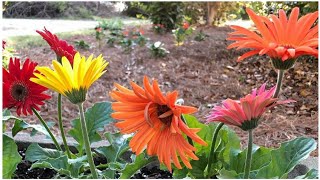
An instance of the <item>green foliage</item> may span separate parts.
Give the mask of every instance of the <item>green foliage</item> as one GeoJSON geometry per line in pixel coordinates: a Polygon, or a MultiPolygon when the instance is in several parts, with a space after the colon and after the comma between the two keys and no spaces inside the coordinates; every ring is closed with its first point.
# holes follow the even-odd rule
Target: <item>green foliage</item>
{"type": "Polygon", "coordinates": [[[120,42],[120,43],[122,47],[123,49],[124,47],[124,51],[127,52],[131,51],[133,49],[134,41],[128,38],[123,38],[120,42]]]}
{"type": "MultiPolygon", "coordinates": [[[[32,128],[31,135],[35,135],[38,131],[39,132],[46,135],[48,137],[50,137],[47,131],[42,125],[36,124],[30,124],[26,122],[22,119],[16,117],[12,115],[8,109],[4,109],[3,111],[2,120],[4,121],[11,120],[15,120],[14,125],[12,128],[12,135],[13,137],[21,131],[25,130],[29,128],[32,128]]],[[[48,125],[50,124],[50,127],[54,125],[54,123],[53,122],[49,122],[48,125]]]]}
{"type": "Polygon", "coordinates": [[[89,49],[90,47],[91,46],[84,41],[85,40],[81,40],[79,41],[75,41],[76,48],[77,47],[81,49],[89,49]]]}
{"type": "Polygon", "coordinates": [[[7,179],[11,179],[12,176],[16,170],[17,165],[21,162],[22,159],[18,152],[18,149],[16,144],[13,139],[3,134],[3,139],[2,137],[3,143],[2,166],[3,175],[2,178],[7,179]]]}
{"type": "MultiPolygon", "coordinates": [[[[196,154],[199,158],[199,161],[191,160],[190,162],[193,168],[191,169],[187,169],[179,170],[175,169],[172,176],[182,178],[188,177],[195,178],[203,178],[207,177],[207,172],[208,158],[210,150],[210,144],[212,143],[212,139],[213,133],[217,126],[217,124],[213,123],[206,125],[199,122],[194,116],[188,115],[184,115],[185,120],[187,125],[191,128],[201,128],[200,132],[197,133],[199,136],[201,138],[208,143],[208,146],[203,146],[196,143],[195,145],[196,150],[196,154]]],[[[210,171],[214,174],[210,174],[209,177],[213,177],[219,173],[217,172],[224,167],[225,163],[229,161],[229,154],[232,149],[240,149],[240,141],[236,134],[230,129],[224,126],[220,131],[217,138],[216,148],[216,154],[214,155],[219,160],[212,163],[212,168],[214,168],[214,171],[210,171]]]]}
{"type": "Polygon", "coordinates": [[[154,43],[150,46],[149,47],[149,48],[151,52],[154,57],[164,57],[170,52],[163,47],[165,45],[159,41],[158,41],[154,43]]]}
{"type": "Polygon", "coordinates": [[[9,61],[11,57],[17,57],[16,54],[16,52],[14,48],[7,46],[6,42],[2,41],[3,45],[1,45],[5,48],[2,49],[2,67],[6,69],[8,68],[9,61]]]}
{"type": "Polygon", "coordinates": [[[279,1],[275,2],[270,1],[264,2],[252,2],[254,1],[245,2],[239,1],[241,2],[233,3],[231,4],[228,13],[230,15],[232,14],[236,16],[237,19],[250,19],[245,10],[245,7],[248,7],[258,14],[261,15],[265,16],[269,14],[277,14],[280,9],[281,9],[285,10],[287,15],[289,15],[294,7],[299,7],[300,11],[300,16],[304,15],[308,13],[314,12],[318,10],[318,2],[298,1],[287,1],[283,2],[279,1]]]}
{"type": "Polygon", "coordinates": [[[99,25],[97,26],[103,28],[105,30],[122,30],[124,25],[122,20],[119,18],[115,18],[111,19],[108,20],[104,19],[103,19],[99,21],[99,25]]]}
{"type": "Polygon", "coordinates": [[[64,154],[60,151],[54,149],[44,148],[40,147],[38,144],[34,143],[28,147],[28,148],[25,155],[25,159],[31,162],[34,162],[42,159],[42,160],[50,158],[57,158],[63,155],[64,154]]]}
{"type": "Polygon", "coordinates": [[[57,158],[52,158],[42,159],[32,164],[31,168],[48,168],[52,169],[56,171],[61,175],[64,175],[71,178],[79,178],[80,170],[84,165],[85,164],[81,162],[87,159],[85,158],[81,158],[69,160],[68,159],[66,155],[64,155],[57,158]]]}
{"type": "Polygon", "coordinates": [[[259,178],[287,178],[288,173],[302,160],[307,158],[312,151],[316,149],[317,144],[315,140],[311,138],[301,137],[295,139],[281,144],[280,148],[271,151],[271,162],[266,166],[265,166],[261,169],[259,171],[256,177],[259,178]]]}
{"type": "Polygon", "coordinates": [[[199,41],[203,41],[208,37],[210,36],[202,32],[204,31],[200,30],[196,35],[194,39],[194,40],[199,41]]]}
{"type": "MultiPolygon", "coordinates": [[[[111,103],[109,102],[101,102],[95,104],[85,112],[85,116],[90,143],[96,142],[101,140],[101,137],[97,131],[101,131],[104,130],[104,126],[105,126],[114,121],[109,115],[113,112],[111,108],[111,103]]],[[[71,122],[73,128],[69,131],[69,134],[78,142],[77,149],[82,156],[84,148],[84,143],[82,133],[79,117],[71,122]]]]}
{"type": "Polygon", "coordinates": [[[181,2],[151,2],[147,3],[147,12],[149,15],[149,17],[153,24],[162,24],[169,31],[175,28],[176,28],[176,24],[180,24],[182,22],[183,18],[183,3],[181,2]]]}
{"type": "Polygon", "coordinates": [[[179,26],[177,29],[173,30],[172,30],[174,38],[175,36],[176,45],[179,46],[183,45],[184,42],[187,37],[193,33],[194,29],[194,28],[188,26],[190,25],[186,23],[185,22],[183,26],[179,26]]]}
{"type": "MultiPolygon", "coordinates": [[[[302,160],[308,157],[311,152],[316,149],[316,143],[314,139],[304,137],[300,137],[295,139],[281,144],[280,148],[276,149],[254,146],[253,150],[252,159],[251,171],[249,177],[252,178],[266,179],[273,178],[287,178],[289,172],[302,160]]],[[[223,169],[219,171],[218,178],[243,178],[244,164],[245,164],[247,149],[242,151],[239,149],[232,149],[230,153],[230,157],[223,169]]],[[[305,177],[314,177],[314,172],[313,171],[306,173],[305,177]]]]}
{"type": "MultiPolygon", "coordinates": [[[[108,140],[110,144],[109,146],[101,147],[95,150],[99,153],[106,157],[109,166],[110,168],[110,164],[118,164],[118,166],[117,170],[122,169],[123,166],[124,168],[125,162],[121,157],[121,155],[129,149],[129,145],[128,138],[123,136],[119,133],[114,134],[108,133],[105,134],[105,135],[108,140]]],[[[116,169],[110,169],[107,171],[109,171],[107,175],[109,178],[114,179],[114,174],[116,169]]]]}
{"type": "Polygon", "coordinates": [[[305,175],[298,176],[294,179],[318,179],[319,178],[318,174],[318,170],[314,169],[312,169],[308,171],[305,175]]]}
{"type": "Polygon", "coordinates": [[[133,175],[139,170],[150,163],[157,160],[158,159],[154,156],[155,157],[146,157],[145,153],[141,153],[141,154],[137,156],[135,155],[131,155],[132,163],[126,165],[122,172],[120,179],[128,179],[133,175]]]}
{"type": "Polygon", "coordinates": [[[190,24],[194,24],[199,22],[201,19],[202,18],[206,16],[206,8],[207,10],[206,2],[189,2],[185,1],[187,2],[183,2],[184,6],[183,12],[184,15],[184,19],[190,23],[190,24]]]}

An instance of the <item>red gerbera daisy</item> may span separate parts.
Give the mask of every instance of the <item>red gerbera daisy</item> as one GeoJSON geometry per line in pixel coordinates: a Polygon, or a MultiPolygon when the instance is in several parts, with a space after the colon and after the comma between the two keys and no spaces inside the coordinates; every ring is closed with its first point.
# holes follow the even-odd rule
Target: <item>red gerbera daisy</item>
{"type": "Polygon", "coordinates": [[[66,41],[62,40],[59,40],[57,36],[54,34],[53,34],[45,28],[44,28],[43,32],[37,30],[36,32],[40,34],[43,38],[43,39],[47,41],[51,48],[56,54],[58,57],[59,62],[60,60],[64,55],[68,60],[69,60],[72,65],[73,63],[74,56],[77,52],[72,45],[69,45],[66,41]]]}
{"type": "Polygon", "coordinates": [[[37,109],[35,110],[40,110],[40,106],[44,104],[43,101],[51,98],[52,97],[43,93],[43,92],[48,89],[40,85],[34,83],[29,80],[31,77],[35,77],[33,74],[37,65],[37,63],[31,61],[27,58],[21,69],[20,64],[20,60],[17,58],[10,58],[9,66],[8,67],[8,71],[3,68],[3,108],[11,108],[16,107],[18,116],[20,116],[21,112],[25,115],[28,113],[32,115],[32,108],[37,109]]]}

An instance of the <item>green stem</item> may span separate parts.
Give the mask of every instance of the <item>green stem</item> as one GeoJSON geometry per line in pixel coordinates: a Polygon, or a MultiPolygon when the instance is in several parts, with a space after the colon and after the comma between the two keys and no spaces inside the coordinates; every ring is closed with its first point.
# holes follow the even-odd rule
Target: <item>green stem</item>
{"type": "Polygon", "coordinates": [[[211,147],[210,152],[208,159],[208,166],[207,173],[208,171],[207,177],[210,178],[211,168],[212,162],[215,161],[215,154],[214,156],[215,150],[215,146],[218,134],[220,130],[224,124],[225,123],[219,123],[215,130],[213,135],[211,147]]]}
{"type": "Polygon", "coordinates": [[[83,103],[82,103],[78,104],[78,105],[80,113],[80,121],[83,137],[86,153],[89,165],[90,165],[90,169],[94,180],[98,178],[98,174],[97,174],[93,159],[91,150],[90,145],[87,129],[85,118],[84,112],[83,109],[83,103]]]}
{"type": "Polygon", "coordinates": [[[278,75],[277,79],[276,90],[273,96],[273,98],[278,98],[281,88],[282,84],[282,81],[284,73],[285,70],[278,70],[278,75]]]}
{"type": "Polygon", "coordinates": [[[63,141],[65,150],[66,150],[67,154],[69,159],[71,159],[71,155],[66,139],[65,135],[62,121],[62,117],[61,104],[62,104],[61,101],[62,97],[61,94],[58,94],[58,117],[59,127],[63,141]]]}
{"type": "Polygon", "coordinates": [[[244,179],[248,179],[249,177],[251,165],[252,155],[253,138],[253,129],[251,129],[247,132],[249,132],[249,138],[247,152],[245,165],[244,178],[244,179]]]}
{"type": "Polygon", "coordinates": [[[60,148],[59,144],[49,128],[46,123],[37,111],[33,108],[32,109],[32,110],[34,113],[38,118],[49,134],[54,143],[56,147],[59,151],[62,151],[61,146],[60,148]]]}
{"type": "MultiPolygon", "coordinates": [[[[187,137],[188,143],[193,146],[193,142],[191,138],[188,136],[187,137]]],[[[186,121],[183,116],[182,114],[181,117],[181,118],[183,122],[187,125],[186,121]]]]}

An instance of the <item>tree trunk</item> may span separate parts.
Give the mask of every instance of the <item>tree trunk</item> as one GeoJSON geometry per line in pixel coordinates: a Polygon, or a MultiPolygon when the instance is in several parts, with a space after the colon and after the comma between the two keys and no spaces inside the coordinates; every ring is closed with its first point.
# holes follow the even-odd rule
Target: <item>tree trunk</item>
{"type": "Polygon", "coordinates": [[[215,17],[217,13],[218,8],[220,4],[220,2],[207,2],[207,12],[208,10],[207,17],[207,25],[208,25],[212,26],[214,22],[215,17]]]}

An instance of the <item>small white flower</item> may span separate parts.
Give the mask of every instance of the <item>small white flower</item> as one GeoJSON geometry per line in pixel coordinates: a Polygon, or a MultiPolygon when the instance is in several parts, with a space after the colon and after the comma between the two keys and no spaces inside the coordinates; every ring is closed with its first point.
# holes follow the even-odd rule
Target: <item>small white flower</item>
{"type": "Polygon", "coordinates": [[[155,48],[159,48],[162,43],[159,41],[158,41],[154,43],[154,46],[155,48]]]}

